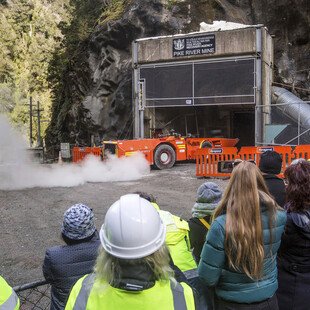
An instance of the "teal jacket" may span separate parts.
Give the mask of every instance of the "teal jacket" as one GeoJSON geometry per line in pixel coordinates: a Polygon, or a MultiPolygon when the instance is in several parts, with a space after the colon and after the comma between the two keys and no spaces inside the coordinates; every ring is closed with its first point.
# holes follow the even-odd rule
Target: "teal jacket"
{"type": "Polygon", "coordinates": [[[215,287],[215,291],[218,297],[224,300],[239,303],[252,303],[262,301],[272,297],[278,288],[277,275],[276,257],[281,241],[281,237],[286,221],[286,213],[283,211],[277,211],[277,221],[273,221],[273,228],[272,244],[271,243],[267,208],[261,205],[261,218],[262,222],[264,247],[265,255],[263,265],[264,274],[262,280],[255,282],[244,273],[236,271],[230,267],[224,249],[225,233],[226,215],[219,216],[212,224],[206,238],[206,242],[204,245],[198,269],[200,279],[207,285],[215,287]],[[270,254],[270,248],[272,246],[272,257],[270,254]]]}

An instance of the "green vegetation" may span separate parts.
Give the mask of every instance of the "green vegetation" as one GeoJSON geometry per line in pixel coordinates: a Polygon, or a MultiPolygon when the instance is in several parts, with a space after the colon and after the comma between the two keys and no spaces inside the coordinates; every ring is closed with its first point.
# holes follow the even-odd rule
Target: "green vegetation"
{"type": "MultiPolygon", "coordinates": [[[[94,29],[96,22],[102,11],[102,2],[91,0],[8,0],[0,2],[0,113],[8,116],[12,124],[19,127],[28,134],[29,128],[29,108],[30,96],[33,100],[33,113],[36,117],[36,103],[40,101],[41,119],[51,121],[51,104],[62,104],[54,101],[62,99],[68,111],[68,100],[59,97],[59,93],[63,92],[64,81],[68,72],[68,67],[77,55],[80,43],[87,39],[94,29]]],[[[33,141],[36,140],[37,121],[34,116],[33,123],[33,141]]],[[[48,124],[47,122],[41,122],[41,131],[43,135],[48,124]]]]}
{"type": "MultiPolygon", "coordinates": [[[[88,72],[87,51],[89,38],[98,22],[104,22],[117,17],[124,12],[125,8],[132,1],[106,0],[0,0],[0,113],[8,116],[11,122],[22,130],[25,137],[29,132],[29,107],[30,97],[32,97],[34,117],[36,114],[36,106],[38,101],[40,102],[41,120],[49,120],[41,123],[41,135],[45,135],[48,125],[50,137],[60,140],[69,112],[75,104],[82,101],[82,95],[73,83],[88,83],[88,72]],[[73,81],[80,78],[79,82],[73,81]]],[[[37,137],[37,118],[33,117],[33,142],[37,137]]]]}
{"type": "MultiPolygon", "coordinates": [[[[72,17],[71,13],[73,9],[68,0],[57,0],[53,1],[45,0],[8,0],[0,2],[0,109],[0,113],[5,114],[9,117],[12,123],[23,128],[29,128],[29,103],[30,97],[32,97],[34,106],[39,100],[42,110],[41,115],[41,119],[49,119],[51,100],[51,91],[47,80],[49,64],[53,56],[53,52],[56,48],[61,49],[64,36],[59,25],[69,24],[72,17]]],[[[34,138],[36,134],[37,121],[34,118],[34,138]]],[[[43,133],[48,123],[42,123],[41,125],[43,133]]]]}
{"type": "Polygon", "coordinates": [[[170,8],[175,4],[182,1],[178,0],[167,0],[167,2],[166,7],[169,8],[170,8]]]}
{"type": "Polygon", "coordinates": [[[109,0],[107,1],[106,2],[106,6],[103,13],[101,15],[99,19],[99,23],[108,22],[106,21],[112,20],[117,18],[124,13],[125,9],[132,1],[130,0],[109,0]]]}

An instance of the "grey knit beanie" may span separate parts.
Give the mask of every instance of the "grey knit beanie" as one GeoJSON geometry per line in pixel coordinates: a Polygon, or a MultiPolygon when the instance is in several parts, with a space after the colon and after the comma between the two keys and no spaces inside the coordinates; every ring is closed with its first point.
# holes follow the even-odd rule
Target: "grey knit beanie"
{"type": "Polygon", "coordinates": [[[212,182],[208,182],[204,183],[198,188],[197,193],[197,201],[193,207],[192,210],[192,216],[195,217],[201,218],[207,215],[211,215],[215,209],[218,205],[222,198],[222,191],[218,185],[212,182]]]}
{"type": "Polygon", "coordinates": [[[80,203],[72,206],[67,210],[64,214],[63,222],[61,230],[63,234],[67,237],[71,239],[76,240],[84,239],[91,236],[95,230],[94,217],[93,213],[91,209],[85,205],[80,203]]]}

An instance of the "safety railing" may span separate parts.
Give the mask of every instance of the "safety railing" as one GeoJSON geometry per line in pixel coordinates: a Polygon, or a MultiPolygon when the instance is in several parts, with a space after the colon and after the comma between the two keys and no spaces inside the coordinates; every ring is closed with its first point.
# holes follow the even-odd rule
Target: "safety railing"
{"type": "Polygon", "coordinates": [[[92,154],[96,156],[100,156],[102,155],[102,151],[100,147],[74,147],[72,151],[72,156],[74,164],[75,163],[79,162],[84,159],[84,158],[90,154],[92,154]]]}
{"type": "Polygon", "coordinates": [[[242,147],[238,152],[238,149],[234,147],[218,149],[207,148],[205,149],[200,149],[196,151],[196,176],[203,177],[229,177],[231,174],[233,161],[238,158],[242,160],[254,160],[258,166],[259,164],[260,155],[266,151],[271,150],[278,152],[282,158],[282,166],[281,173],[277,176],[283,177],[284,172],[294,159],[302,158],[306,159],[310,159],[310,145],[299,145],[294,148],[290,146],[269,146],[247,147],[242,147]]]}
{"type": "Polygon", "coordinates": [[[23,285],[17,286],[13,288],[20,300],[20,310],[46,310],[50,308],[51,299],[50,294],[50,285],[44,280],[28,283],[23,285]]]}

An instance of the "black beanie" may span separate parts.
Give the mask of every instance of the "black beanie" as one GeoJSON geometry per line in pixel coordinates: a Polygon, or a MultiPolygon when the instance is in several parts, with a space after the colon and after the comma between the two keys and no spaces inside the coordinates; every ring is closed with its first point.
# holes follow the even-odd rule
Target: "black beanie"
{"type": "Polygon", "coordinates": [[[267,151],[260,155],[259,168],[262,172],[269,174],[278,174],[281,172],[282,164],[282,160],[279,154],[280,153],[278,153],[274,151],[267,151]]]}

